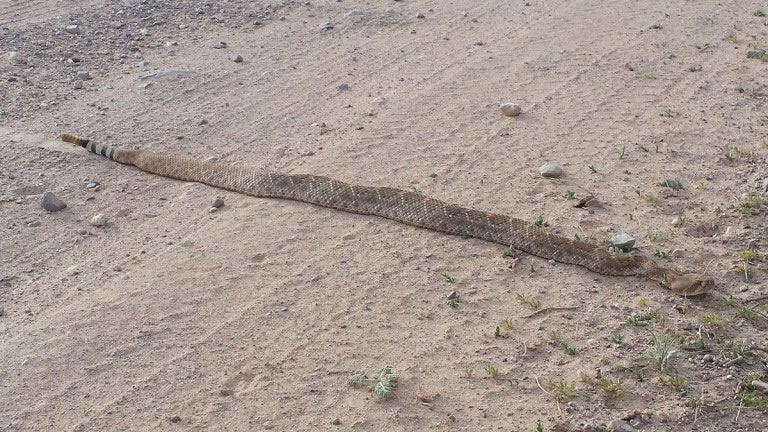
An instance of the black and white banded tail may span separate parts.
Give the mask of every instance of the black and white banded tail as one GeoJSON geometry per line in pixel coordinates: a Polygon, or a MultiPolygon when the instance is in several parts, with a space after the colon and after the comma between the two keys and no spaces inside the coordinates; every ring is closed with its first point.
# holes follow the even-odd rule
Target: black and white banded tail
{"type": "Polygon", "coordinates": [[[62,133],[59,137],[62,141],[74,144],[84,148],[91,152],[104,156],[115,161],[114,157],[119,150],[115,147],[97,143],[74,135],[62,133]]]}

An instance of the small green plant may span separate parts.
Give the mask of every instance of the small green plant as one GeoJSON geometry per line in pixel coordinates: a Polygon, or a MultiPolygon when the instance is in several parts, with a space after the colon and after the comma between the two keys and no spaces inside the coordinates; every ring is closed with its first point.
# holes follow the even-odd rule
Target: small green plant
{"type": "Polygon", "coordinates": [[[545,382],[544,387],[549,391],[553,393],[558,401],[566,400],[575,396],[576,394],[574,385],[570,384],[566,381],[561,379],[559,382],[555,382],[548,378],[545,382]]]}
{"type": "Polygon", "coordinates": [[[696,399],[695,398],[691,398],[689,401],[689,407],[695,411],[697,410],[699,405],[699,401],[696,399]]]}
{"type": "Polygon", "coordinates": [[[661,115],[661,116],[670,118],[676,116],[677,114],[676,112],[669,108],[668,108],[664,110],[664,111],[661,115]]]}
{"type": "Polygon", "coordinates": [[[670,259],[671,257],[671,253],[658,249],[657,248],[654,254],[655,256],[666,259],[670,259]]]}
{"type": "Polygon", "coordinates": [[[737,342],[732,341],[728,341],[724,343],[724,348],[732,359],[737,359],[746,357],[747,352],[745,348],[744,344],[740,344],[737,342]]]}
{"type": "Polygon", "coordinates": [[[539,227],[548,227],[549,225],[548,221],[541,215],[540,214],[534,222],[534,226],[535,225],[539,227]]]}
{"type": "Polygon", "coordinates": [[[759,211],[763,203],[763,197],[758,194],[754,193],[749,193],[746,199],[739,204],[739,211],[742,215],[746,216],[759,214],[759,211]]]}
{"type": "Polygon", "coordinates": [[[536,272],[536,268],[535,268],[534,264],[531,263],[529,267],[529,273],[531,273],[531,274],[536,272]]]}
{"type": "Polygon", "coordinates": [[[539,310],[541,307],[541,302],[535,298],[531,296],[521,295],[523,294],[517,294],[517,300],[522,304],[528,306],[532,310],[539,310]]]}
{"type": "Polygon", "coordinates": [[[501,326],[506,329],[508,330],[513,328],[514,324],[514,323],[512,319],[505,319],[501,321],[501,326]]]}
{"type": "Polygon", "coordinates": [[[353,387],[360,387],[370,383],[376,383],[374,387],[374,393],[381,399],[386,399],[392,396],[393,393],[396,388],[399,376],[393,372],[392,366],[386,365],[378,371],[373,376],[368,376],[365,370],[358,370],[348,378],[347,383],[353,387]]]}
{"type": "Polygon", "coordinates": [[[655,153],[661,153],[660,148],[660,143],[656,142],[658,143],[654,143],[655,149],[655,153]]]}
{"type": "Polygon", "coordinates": [[[675,180],[666,180],[663,185],[675,191],[679,191],[683,189],[684,189],[682,182],[678,179],[673,179],[675,180]]]}
{"type": "Polygon", "coordinates": [[[766,12],[765,12],[761,9],[757,9],[754,13],[753,15],[757,17],[764,17],[766,16],[766,12]]]}
{"type": "Polygon", "coordinates": [[[637,144],[638,147],[642,152],[647,153],[649,152],[649,149],[643,145],[639,144],[637,144]]]}
{"type": "Polygon", "coordinates": [[[602,390],[607,397],[615,399],[620,397],[624,392],[623,385],[623,381],[620,377],[615,381],[606,377],[601,379],[598,383],[598,387],[602,390]]]}
{"type": "Polygon", "coordinates": [[[619,333],[613,333],[611,337],[611,341],[613,344],[620,345],[623,343],[623,335],[622,335],[619,333]]]}
{"type": "Polygon", "coordinates": [[[535,427],[528,430],[528,432],[542,432],[544,431],[542,422],[541,420],[537,420],[537,423],[535,427]]]}
{"type": "Polygon", "coordinates": [[[662,313],[657,310],[650,310],[650,311],[643,313],[630,316],[626,319],[627,323],[634,326],[641,326],[650,321],[654,321],[657,323],[662,323],[664,319],[662,313]]]}
{"type": "Polygon", "coordinates": [[[564,351],[567,354],[572,356],[577,354],[578,353],[578,349],[569,344],[567,341],[562,340],[561,342],[560,340],[560,346],[564,351]]]}
{"type": "Polygon", "coordinates": [[[567,190],[565,196],[567,200],[573,200],[575,196],[575,192],[571,190],[567,190]]]}
{"type": "Polygon", "coordinates": [[[621,149],[618,151],[619,157],[619,159],[623,159],[623,158],[625,155],[626,145],[623,145],[621,149]]]}
{"type": "Polygon", "coordinates": [[[498,375],[498,369],[495,367],[491,365],[487,365],[484,369],[487,375],[491,377],[492,378],[496,378],[498,375]]]}
{"type": "Polygon", "coordinates": [[[748,321],[753,321],[757,319],[758,315],[758,314],[755,310],[748,308],[743,308],[741,311],[741,317],[748,321]]]}
{"type": "Polygon", "coordinates": [[[678,376],[674,376],[669,379],[669,384],[675,391],[680,392],[684,390],[686,388],[687,384],[685,380],[682,377],[678,376]]]}
{"type": "Polygon", "coordinates": [[[465,368],[464,371],[464,377],[467,378],[472,378],[473,373],[473,369],[469,368],[465,368]]]}
{"type": "Polygon", "coordinates": [[[455,279],[449,274],[445,272],[441,273],[441,275],[446,282],[449,283],[454,283],[455,281],[455,279]]]}
{"type": "Polygon", "coordinates": [[[589,165],[588,168],[590,171],[590,172],[594,174],[598,172],[597,168],[593,165],[589,165]]]}
{"type": "Polygon", "coordinates": [[[710,328],[722,328],[727,322],[725,318],[722,314],[718,313],[710,313],[708,314],[704,314],[699,317],[699,321],[706,326],[710,328]]]}
{"type": "Polygon", "coordinates": [[[634,375],[638,382],[644,382],[646,378],[642,369],[638,369],[640,370],[634,371],[634,375]]]}
{"type": "Polygon", "coordinates": [[[759,253],[757,249],[746,249],[739,252],[738,251],[738,256],[741,260],[752,263],[753,262],[758,259],[759,255],[759,253]]]}
{"type": "Polygon", "coordinates": [[[653,206],[658,206],[661,200],[658,194],[653,193],[651,192],[644,194],[641,193],[639,189],[635,191],[638,196],[642,199],[646,201],[653,206]]]}
{"type": "Polygon", "coordinates": [[[697,342],[696,345],[699,350],[707,350],[709,347],[705,339],[700,338],[697,342]]]}
{"type": "Polygon", "coordinates": [[[735,159],[730,151],[727,151],[723,153],[724,158],[729,162],[731,162],[735,159]]]}
{"type": "Polygon", "coordinates": [[[642,307],[644,308],[649,306],[649,299],[646,297],[640,297],[639,299],[638,297],[637,303],[638,307],[642,307]]]}
{"type": "Polygon", "coordinates": [[[698,72],[703,70],[703,66],[699,64],[695,64],[697,65],[691,65],[688,69],[689,72],[698,72]]]}
{"type": "Polygon", "coordinates": [[[513,257],[514,259],[515,255],[514,252],[510,249],[505,249],[503,253],[503,257],[513,257]]]}
{"type": "Polygon", "coordinates": [[[574,240],[579,241],[581,241],[581,238],[578,233],[574,233],[574,240]]]}
{"type": "Polygon", "coordinates": [[[671,338],[665,336],[660,339],[652,332],[653,343],[653,347],[648,355],[647,360],[656,365],[661,373],[666,373],[669,366],[670,361],[677,355],[677,351],[673,350],[671,338]]]}
{"type": "Polygon", "coordinates": [[[449,299],[447,303],[449,307],[454,308],[454,309],[459,307],[461,301],[461,297],[457,294],[453,298],[449,299]]]}
{"type": "Polygon", "coordinates": [[[614,248],[613,251],[613,255],[619,257],[625,256],[626,254],[622,249],[618,248],[614,248]]]}
{"type": "Polygon", "coordinates": [[[496,326],[495,329],[494,333],[494,337],[499,338],[497,337],[501,337],[501,330],[500,326],[496,326]]]}

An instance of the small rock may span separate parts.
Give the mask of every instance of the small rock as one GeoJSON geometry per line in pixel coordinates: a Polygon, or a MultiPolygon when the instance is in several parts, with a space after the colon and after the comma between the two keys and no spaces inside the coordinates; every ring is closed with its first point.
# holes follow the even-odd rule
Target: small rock
{"type": "Polygon", "coordinates": [[[39,220],[35,220],[28,223],[27,224],[28,227],[37,227],[41,225],[40,221],[39,220]]]}
{"type": "Polygon", "coordinates": [[[352,10],[347,13],[346,16],[350,18],[358,20],[363,19],[367,16],[366,15],[364,11],[360,10],[352,10]]]}
{"type": "Polygon", "coordinates": [[[543,177],[552,178],[557,178],[561,176],[563,172],[561,167],[552,163],[548,162],[544,164],[539,168],[540,173],[543,177]]]}
{"type": "Polygon", "coordinates": [[[42,197],[41,203],[41,207],[50,212],[56,212],[62,210],[68,206],[61,200],[51,192],[45,192],[42,197]]]}
{"type": "Polygon", "coordinates": [[[30,359],[26,358],[22,361],[21,366],[25,366],[29,364],[29,360],[30,359]]]}
{"type": "Polygon", "coordinates": [[[746,249],[749,250],[753,249],[757,249],[758,247],[759,240],[755,238],[754,239],[750,239],[747,243],[746,249]]]}
{"type": "Polygon", "coordinates": [[[83,71],[78,71],[76,76],[77,76],[78,79],[84,81],[89,80],[91,79],[90,75],[88,71],[82,70],[83,71]]]}
{"type": "Polygon", "coordinates": [[[211,207],[218,208],[223,207],[224,205],[224,201],[222,198],[218,197],[212,201],[211,207]]]}
{"type": "Polygon", "coordinates": [[[673,249],[670,254],[672,258],[682,258],[684,254],[682,249],[673,249]]]}
{"type": "Polygon", "coordinates": [[[501,110],[504,114],[504,115],[512,117],[517,116],[521,113],[521,109],[520,105],[513,103],[505,103],[501,105],[500,106],[501,110]]]}
{"type": "Polygon", "coordinates": [[[334,25],[330,22],[323,22],[319,27],[320,30],[323,31],[325,30],[326,31],[334,28],[334,25]]]}
{"type": "Polygon", "coordinates": [[[215,207],[211,207],[210,209],[209,207],[209,213],[214,213],[218,212],[219,208],[215,207]]]}
{"type": "Polygon", "coordinates": [[[336,426],[341,425],[341,420],[339,418],[335,418],[331,423],[331,424],[336,426]]]}
{"type": "Polygon", "coordinates": [[[10,51],[7,55],[8,60],[13,64],[22,64],[26,63],[26,59],[23,58],[19,53],[15,51],[10,51]]]}
{"type": "Polygon", "coordinates": [[[80,34],[81,30],[79,26],[77,25],[68,25],[64,28],[67,33],[74,34],[80,34]]]}
{"type": "Polygon", "coordinates": [[[105,226],[107,222],[106,217],[103,213],[98,213],[90,220],[90,224],[97,227],[101,227],[105,226]]]}
{"type": "Polygon", "coordinates": [[[230,396],[234,395],[234,391],[231,389],[221,389],[220,392],[221,396],[230,396]]]}
{"type": "Polygon", "coordinates": [[[223,41],[220,41],[220,42],[212,47],[215,49],[222,49],[227,48],[227,43],[223,41]]]}
{"type": "Polygon", "coordinates": [[[482,41],[479,41],[475,42],[475,45],[478,46],[483,46],[484,44],[484,42],[482,41]]]}
{"type": "Polygon", "coordinates": [[[4,314],[5,313],[4,308],[3,306],[0,306],[0,316],[1,318],[4,314]]]}
{"type": "Polygon", "coordinates": [[[84,229],[78,229],[76,232],[77,236],[78,235],[84,236],[88,234],[88,231],[84,229]]]}
{"type": "Polygon", "coordinates": [[[262,427],[266,430],[271,430],[273,427],[272,423],[269,421],[262,423],[262,427]]]}
{"type": "Polygon", "coordinates": [[[449,300],[453,299],[457,297],[457,293],[456,291],[452,291],[448,294],[447,299],[449,300]]]}
{"type": "Polygon", "coordinates": [[[684,220],[680,216],[676,216],[672,221],[672,225],[676,227],[682,226],[684,224],[684,220]]]}
{"type": "Polygon", "coordinates": [[[629,252],[633,247],[635,243],[635,239],[628,234],[623,232],[618,232],[613,235],[611,239],[613,246],[618,248],[625,252],[629,252]]]}
{"type": "Polygon", "coordinates": [[[623,420],[615,420],[612,424],[612,431],[615,432],[633,432],[635,431],[634,427],[627,422],[623,420]]]}
{"type": "Polygon", "coordinates": [[[705,354],[702,359],[704,362],[708,362],[711,363],[715,361],[714,356],[711,354],[705,354]]]}
{"type": "Polygon", "coordinates": [[[209,122],[205,119],[203,119],[198,122],[198,125],[202,126],[203,125],[207,125],[208,123],[209,122]]]}
{"type": "Polygon", "coordinates": [[[177,415],[176,415],[169,418],[169,421],[173,423],[179,423],[181,421],[181,417],[177,415]]]}
{"type": "Polygon", "coordinates": [[[243,62],[243,59],[241,55],[237,54],[232,59],[232,61],[236,63],[240,63],[243,62]]]}
{"type": "Polygon", "coordinates": [[[763,393],[768,394],[768,383],[758,380],[753,380],[752,383],[752,387],[759,391],[763,393]]]}
{"type": "Polygon", "coordinates": [[[418,13],[416,16],[417,19],[424,19],[425,17],[426,16],[422,13],[418,13]]]}
{"type": "Polygon", "coordinates": [[[74,276],[80,274],[79,265],[72,265],[66,269],[66,273],[70,276],[74,276]]]}
{"type": "Polygon", "coordinates": [[[767,51],[763,50],[750,50],[746,53],[747,58],[759,58],[765,55],[767,51]]]}
{"type": "Polygon", "coordinates": [[[344,83],[337,86],[337,90],[340,92],[344,91],[348,91],[350,88],[348,84],[344,83]]]}
{"type": "Polygon", "coordinates": [[[79,80],[75,80],[73,84],[73,89],[82,89],[83,87],[83,81],[78,79],[79,80]]]}

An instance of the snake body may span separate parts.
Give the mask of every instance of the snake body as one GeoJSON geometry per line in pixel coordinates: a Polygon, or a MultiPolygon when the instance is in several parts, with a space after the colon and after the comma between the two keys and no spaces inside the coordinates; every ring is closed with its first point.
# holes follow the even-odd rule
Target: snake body
{"type": "Polygon", "coordinates": [[[311,175],[290,175],[241,166],[195,160],[143,150],[128,150],[102,144],[63,133],[60,137],[63,141],[75,144],[120,163],[133,166],[150,173],[184,181],[197,182],[228,190],[258,197],[277,198],[300,201],[353,213],[379,216],[410,225],[449,234],[476,238],[504,245],[543,258],[584,267],[596,273],[611,276],[641,276],[658,282],[680,295],[691,296],[707,293],[715,285],[711,278],[703,274],[685,273],[661,266],[652,259],[639,255],[616,256],[605,250],[585,242],[558,236],[521,219],[462,207],[437,200],[418,193],[392,188],[354,185],[323,176],[311,175]]]}

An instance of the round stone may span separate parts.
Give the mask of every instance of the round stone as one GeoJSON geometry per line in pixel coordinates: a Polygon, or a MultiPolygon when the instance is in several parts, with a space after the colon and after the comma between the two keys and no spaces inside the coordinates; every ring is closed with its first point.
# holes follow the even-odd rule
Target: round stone
{"type": "Polygon", "coordinates": [[[625,252],[630,251],[633,247],[635,243],[635,239],[628,234],[623,232],[618,232],[613,235],[611,239],[613,246],[620,249],[625,252]]]}
{"type": "Polygon", "coordinates": [[[544,164],[538,169],[540,173],[543,177],[552,178],[559,178],[563,173],[561,166],[548,162],[544,164]]]}
{"type": "Polygon", "coordinates": [[[522,111],[521,106],[517,104],[513,103],[505,103],[500,106],[501,110],[504,114],[504,115],[512,117],[520,115],[522,111]]]}
{"type": "Polygon", "coordinates": [[[101,227],[105,226],[107,222],[106,217],[103,213],[98,213],[91,219],[90,224],[97,227],[101,227]]]}

